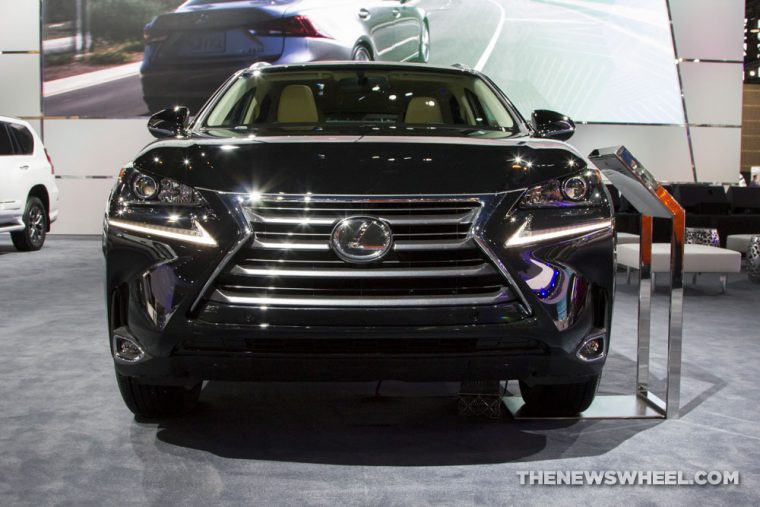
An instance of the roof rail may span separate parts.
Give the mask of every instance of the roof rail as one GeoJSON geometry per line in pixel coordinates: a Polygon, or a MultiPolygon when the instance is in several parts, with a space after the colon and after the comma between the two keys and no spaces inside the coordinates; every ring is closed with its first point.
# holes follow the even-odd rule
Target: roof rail
{"type": "Polygon", "coordinates": [[[461,63],[455,63],[450,66],[464,71],[472,72],[473,70],[471,67],[465,64],[461,63]]]}
{"type": "Polygon", "coordinates": [[[271,63],[267,62],[265,62],[259,61],[261,62],[256,62],[251,65],[248,69],[249,70],[259,70],[265,67],[271,66],[271,63]]]}

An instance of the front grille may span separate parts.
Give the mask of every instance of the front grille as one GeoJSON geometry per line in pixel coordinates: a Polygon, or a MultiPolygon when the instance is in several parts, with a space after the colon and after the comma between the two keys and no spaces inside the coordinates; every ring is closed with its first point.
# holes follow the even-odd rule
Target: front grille
{"type": "Polygon", "coordinates": [[[327,249],[331,232],[338,220],[353,216],[370,216],[383,219],[391,224],[396,244],[405,249],[413,248],[419,243],[439,242],[451,246],[467,239],[474,218],[481,206],[479,200],[427,201],[395,201],[391,200],[354,202],[320,201],[310,197],[309,201],[262,200],[256,205],[248,208],[256,233],[256,242],[258,247],[280,249],[285,245],[296,245],[302,249],[327,249]]]}
{"type": "Polygon", "coordinates": [[[471,230],[482,205],[478,198],[405,200],[390,199],[339,200],[306,196],[297,200],[274,196],[266,196],[245,208],[255,233],[252,242],[238,252],[218,278],[211,299],[218,302],[243,305],[324,306],[328,307],[385,306],[473,305],[501,303],[511,300],[511,293],[503,278],[471,237],[471,230]],[[354,216],[370,216],[390,223],[394,239],[394,248],[381,262],[359,265],[344,262],[330,248],[330,236],[337,221],[354,216]]]}

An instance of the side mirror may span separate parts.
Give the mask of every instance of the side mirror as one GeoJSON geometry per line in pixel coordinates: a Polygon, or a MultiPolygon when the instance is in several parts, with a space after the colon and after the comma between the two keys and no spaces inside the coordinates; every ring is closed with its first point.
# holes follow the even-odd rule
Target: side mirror
{"type": "Polygon", "coordinates": [[[148,122],[148,129],[153,136],[157,138],[174,137],[182,134],[185,132],[190,114],[189,108],[182,106],[162,110],[152,116],[148,122]]]}
{"type": "Polygon", "coordinates": [[[560,140],[565,141],[571,138],[575,131],[575,124],[569,117],[553,111],[547,110],[535,110],[532,115],[532,121],[536,137],[560,140]]]}

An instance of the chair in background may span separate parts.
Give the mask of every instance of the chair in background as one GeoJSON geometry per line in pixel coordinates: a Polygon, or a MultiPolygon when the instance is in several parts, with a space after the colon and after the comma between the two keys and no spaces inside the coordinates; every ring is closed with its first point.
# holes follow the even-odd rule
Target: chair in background
{"type": "Polygon", "coordinates": [[[760,235],[752,237],[749,243],[746,256],[747,258],[747,273],[750,280],[756,283],[760,283],[760,235]]]}
{"type": "Polygon", "coordinates": [[[686,244],[697,244],[720,247],[720,237],[717,229],[711,228],[687,227],[686,230],[686,244]]]}
{"type": "MultiPolygon", "coordinates": [[[[706,228],[686,227],[686,245],[705,245],[720,248],[720,237],[717,229],[711,228],[706,228]]],[[[699,273],[700,272],[694,272],[692,282],[696,285],[699,273]]]]}

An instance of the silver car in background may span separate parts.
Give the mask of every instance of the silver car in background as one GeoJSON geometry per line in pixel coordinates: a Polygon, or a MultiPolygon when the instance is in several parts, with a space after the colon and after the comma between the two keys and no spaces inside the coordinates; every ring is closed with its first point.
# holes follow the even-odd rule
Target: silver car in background
{"type": "Polygon", "coordinates": [[[145,27],[146,50],[141,72],[144,100],[152,112],[181,103],[196,109],[235,71],[257,62],[280,64],[343,60],[412,61],[427,62],[430,54],[430,31],[426,13],[416,5],[416,0],[188,0],[173,12],[159,16],[145,27]]]}

